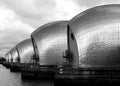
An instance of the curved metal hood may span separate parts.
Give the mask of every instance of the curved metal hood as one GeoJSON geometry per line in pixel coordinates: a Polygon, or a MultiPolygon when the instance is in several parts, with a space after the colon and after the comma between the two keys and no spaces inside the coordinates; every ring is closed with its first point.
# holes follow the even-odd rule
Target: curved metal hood
{"type": "Polygon", "coordinates": [[[8,62],[9,60],[8,53],[6,53],[5,56],[6,61],[8,62]]]}
{"type": "Polygon", "coordinates": [[[16,48],[17,48],[19,55],[21,64],[22,63],[30,63],[31,59],[31,55],[32,57],[34,53],[33,46],[31,39],[28,39],[24,40],[18,44],[17,44],[16,48]]]}
{"type": "Polygon", "coordinates": [[[120,65],[120,5],[102,5],[104,6],[100,6],[89,9],[79,14],[72,19],[70,20],[69,25],[70,27],[74,33],[77,40],[78,47],[79,53],[79,65],[84,67],[87,66],[113,66],[120,65]]]}
{"type": "Polygon", "coordinates": [[[9,62],[13,62],[11,61],[12,57],[10,51],[7,53],[9,62]]]}
{"type": "Polygon", "coordinates": [[[13,62],[17,62],[18,54],[17,49],[16,51],[16,47],[15,46],[12,50],[11,48],[11,53],[13,60],[13,62]]]}
{"type": "Polygon", "coordinates": [[[41,66],[42,65],[57,65],[62,64],[66,61],[64,60],[66,59],[62,58],[62,53],[65,52],[66,48],[67,50],[67,23],[69,22],[65,21],[56,21],[58,22],[54,22],[46,24],[40,27],[31,34],[31,36],[33,40],[35,51],[39,56],[41,66]]]}

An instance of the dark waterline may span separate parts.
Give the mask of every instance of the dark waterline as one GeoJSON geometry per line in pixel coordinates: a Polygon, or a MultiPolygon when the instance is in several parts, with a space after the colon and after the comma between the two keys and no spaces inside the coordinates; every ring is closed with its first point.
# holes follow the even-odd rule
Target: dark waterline
{"type": "Polygon", "coordinates": [[[1,65],[0,66],[0,86],[54,86],[53,81],[47,81],[33,80],[23,80],[25,81],[21,80],[21,73],[16,73],[12,72],[11,73],[9,69],[7,69],[1,65]]]}

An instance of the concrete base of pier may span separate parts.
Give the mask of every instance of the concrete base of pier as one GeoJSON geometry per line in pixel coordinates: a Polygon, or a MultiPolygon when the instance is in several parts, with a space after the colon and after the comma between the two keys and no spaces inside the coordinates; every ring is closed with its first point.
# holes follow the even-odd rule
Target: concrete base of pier
{"type": "Polygon", "coordinates": [[[24,67],[24,64],[18,63],[14,63],[10,65],[10,71],[13,72],[20,72],[22,67],[24,67]]]}
{"type": "Polygon", "coordinates": [[[11,62],[5,62],[1,64],[7,68],[10,68],[10,65],[13,63],[11,62]]]}
{"type": "Polygon", "coordinates": [[[80,86],[89,85],[93,85],[91,86],[98,85],[116,85],[120,84],[120,67],[118,68],[114,67],[116,68],[112,68],[108,67],[109,68],[86,68],[74,69],[70,68],[58,69],[56,72],[54,82],[55,86],[77,86],[82,85],[80,86]]]}
{"type": "Polygon", "coordinates": [[[27,67],[33,64],[29,63],[12,63],[10,66],[10,71],[13,72],[21,72],[22,69],[27,67]]]}
{"type": "Polygon", "coordinates": [[[41,65],[36,67],[32,65],[30,66],[32,67],[27,67],[22,69],[21,76],[22,79],[34,79],[47,80],[53,80],[54,78],[54,74],[56,67],[54,66],[49,66],[41,65]]]}

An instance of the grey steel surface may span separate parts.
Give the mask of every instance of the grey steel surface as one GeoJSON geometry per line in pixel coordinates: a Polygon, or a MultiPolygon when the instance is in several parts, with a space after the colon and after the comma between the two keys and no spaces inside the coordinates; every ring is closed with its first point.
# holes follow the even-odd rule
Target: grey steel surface
{"type": "Polygon", "coordinates": [[[31,58],[34,53],[33,46],[31,39],[27,39],[25,40],[24,40],[18,44],[17,43],[16,49],[17,47],[20,57],[21,64],[22,63],[30,63],[31,62],[31,58]]]}
{"type": "Polygon", "coordinates": [[[34,42],[33,42],[35,46],[34,45],[35,49],[35,51],[39,56],[41,66],[42,65],[59,65],[64,63],[65,61],[64,57],[63,59],[62,56],[62,52],[66,52],[65,51],[67,48],[67,23],[69,22],[65,21],[56,21],[58,22],[54,22],[46,24],[40,27],[31,34],[32,37],[34,42]]]}
{"type": "Polygon", "coordinates": [[[72,19],[71,19],[69,23],[70,27],[74,33],[75,34],[78,46],[79,54],[79,65],[84,67],[89,66],[113,66],[120,65],[120,5],[103,5],[105,6],[100,6],[89,9],[79,14],[72,19]]]}
{"type": "Polygon", "coordinates": [[[16,51],[16,47],[15,46],[12,50],[11,48],[12,59],[13,57],[13,62],[17,62],[18,54],[17,49],[16,51]]]}
{"type": "Polygon", "coordinates": [[[5,57],[6,61],[9,61],[8,54],[7,52],[4,57],[5,57]]]}
{"type": "Polygon", "coordinates": [[[9,62],[11,62],[11,58],[12,58],[10,51],[6,54],[8,55],[9,62]]]}

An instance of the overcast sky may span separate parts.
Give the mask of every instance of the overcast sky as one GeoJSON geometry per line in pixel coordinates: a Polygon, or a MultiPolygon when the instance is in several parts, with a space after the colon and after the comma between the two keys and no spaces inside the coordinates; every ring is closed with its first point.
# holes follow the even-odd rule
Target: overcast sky
{"type": "Polygon", "coordinates": [[[29,37],[30,37],[30,33],[36,29],[40,26],[44,24],[52,21],[61,20],[68,20],[70,19],[79,13],[87,9],[98,5],[109,4],[120,4],[120,0],[0,0],[0,56],[2,56],[13,47],[18,43],[23,40],[29,37]]]}

